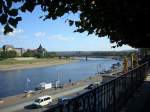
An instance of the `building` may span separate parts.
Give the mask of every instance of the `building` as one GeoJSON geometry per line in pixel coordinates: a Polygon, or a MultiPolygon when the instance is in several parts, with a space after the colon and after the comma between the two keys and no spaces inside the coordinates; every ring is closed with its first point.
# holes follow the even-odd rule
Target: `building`
{"type": "Polygon", "coordinates": [[[14,50],[14,46],[12,45],[3,45],[2,49],[5,51],[9,51],[14,50]]]}
{"type": "Polygon", "coordinates": [[[45,56],[47,51],[45,50],[47,49],[43,48],[41,44],[40,44],[38,48],[36,49],[31,50],[35,55],[36,56],[40,58],[45,56]]]}
{"type": "Polygon", "coordinates": [[[40,45],[37,49],[37,53],[41,55],[42,57],[45,56],[46,52],[45,48],[43,48],[41,44],[40,45]]]}
{"type": "Polygon", "coordinates": [[[22,56],[22,55],[26,50],[22,48],[14,48],[14,46],[12,45],[3,45],[3,48],[2,46],[1,51],[16,51],[18,56],[22,56]]]}
{"type": "Polygon", "coordinates": [[[17,53],[18,56],[22,56],[24,52],[25,54],[26,50],[23,48],[14,48],[14,49],[17,53]]]}
{"type": "MultiPolygon", "coordinates": [[[[16,51],[17,55],[18,56],[22,56],[27,50],[23,49],[25,48],[16,48],[12,45],[3,45],[3,46],[0,50],[1,51],[16,51]]],[[[29,48],[28,50],[31,51],[37,56],[40,57],[44,57],[46,53],[47,52],[45,48],[43,48],[41,44],[40,44],[38,48],[36,49],[30,50],[29,48]]]]}
{"type": "Polygon", "coordinates": [[[33,50],[29,49],[26,51],[31,51],[34,55],[35,56],[40,58],[45,56],[47,52],[45,48],[43,48],[41,44],[40,44],[38,48],[36,49],[31,49],[33,50]]]}

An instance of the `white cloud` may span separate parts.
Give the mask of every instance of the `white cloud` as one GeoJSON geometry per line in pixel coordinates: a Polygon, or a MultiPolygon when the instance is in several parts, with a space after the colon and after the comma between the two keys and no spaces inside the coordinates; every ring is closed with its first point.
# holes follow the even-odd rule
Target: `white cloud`
{"type": "Polygon", "coordinates": [[[36,37],[43,37],[47,34],[44,32],[38,32],[34,34],[36,37]]]}
{"type": "Polygon", "coordinates": [[[51,35],[53,36],[49,36],[48,38],[54,40],[69,41],[74,40],[74,38],[72,37],[68,37],[61,35],[51,35]]]}
{"type": "Polygon", "coordinates": [[[12,32],[8,33],[9,36],[15,36],[24,32],[24,30],[22,29],[16,29],[12,32]]]}

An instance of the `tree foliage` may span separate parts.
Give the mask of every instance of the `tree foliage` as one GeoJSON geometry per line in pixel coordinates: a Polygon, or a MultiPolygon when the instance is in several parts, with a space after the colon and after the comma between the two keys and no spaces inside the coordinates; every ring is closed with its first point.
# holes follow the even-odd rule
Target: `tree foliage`
{"type": "Polygon", "coordinates": [[[117,56],[124,57],[125,56],[130,57],[131,55],[132,54],[138,52],[136,51],[104,51],[100,52],[95,52],[91,54],[94,56],[117,56]]]}
{"type": "Polygon", "coordinates": [[[142,48],[141,50],[140,48],[140,53],[141,57],[144,57],[150,55],[150,48],[142,48]]]}
{"type": "Polygon", "coordinates": [[[57,57],[57,54],[54,52],[47,52],[45,55],[46,58],[52,58],[57,57]]]}
{"type": "Polygon", "coordinates": [[[13,51],[1,51],[0,54],[0,58],[4,59],[9,58],[13,58],[17,56],[17,52],[12,50],[13,51]]]}
{"type": "Polygon", "coordinates": [[[23,57],[34,57],[34,53],[32,51],[28,50],[24,53],[23,52],[23,57]]]}
{"type": "Polygon", "coordinates": [[[13,31],[13,28],[16,28],[19,21],[23,20],[22,19],[18,14],[23,12],[23,13],[27,11],[32,12],[35,8],[36,6],[40,6],[41,10],[46,13],[40,17],[44,20],[49,19],[50,19],[54,20],[62,16],[66,13],[79,13],[79,20],[68,20],[69,25],[75,25],[77,28],[75,32],[79,32],[81,33],[87,30],[88,34],[94,34],[98,36],[99,37],[108,36],[108,37],[112,43],[116,42],[118,47],[124,44],[132,45],[130,46],[135,47],[141,47],[146,46],[145,42],[149,41],[150,35],[150,29],[148,28],[150,25],[150,9],[149,4],[146,0],[145,2],[139,1],[133,2],[135,1],[129,0],[76,0],[1,0],[0,3],[0,22],[4,27],[4,34],[13,31]],[[19,3],[18,8],[14,8],[12,4],[16,4],[19,3]]]}

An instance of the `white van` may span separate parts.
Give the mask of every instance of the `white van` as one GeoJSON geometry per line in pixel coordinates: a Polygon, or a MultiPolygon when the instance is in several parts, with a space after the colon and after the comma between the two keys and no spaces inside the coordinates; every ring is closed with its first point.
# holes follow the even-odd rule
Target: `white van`
{"type": "Polygon", "coordinates": [[[51,103],[52,103],[52,97],[47,95],[46,96],[42,96],[34,100],[33,105],[37,106],[38,107],[42,107],[47,105],[51,103]]]}

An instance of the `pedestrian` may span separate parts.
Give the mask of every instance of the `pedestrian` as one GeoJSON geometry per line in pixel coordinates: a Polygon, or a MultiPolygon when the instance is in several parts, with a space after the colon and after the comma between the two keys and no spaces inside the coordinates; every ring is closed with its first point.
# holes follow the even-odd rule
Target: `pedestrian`
{"type": "Polygon", "coordinates": [[[69,79],[69,83],[71,83],[71,79],[69,79]]]}

